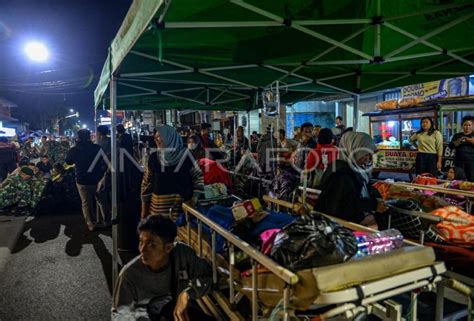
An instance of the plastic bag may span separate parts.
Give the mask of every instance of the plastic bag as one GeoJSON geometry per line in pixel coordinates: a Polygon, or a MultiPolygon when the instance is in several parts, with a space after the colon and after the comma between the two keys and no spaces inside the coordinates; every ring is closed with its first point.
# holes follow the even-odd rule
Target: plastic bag
{"type": "Polygon", "coordinates": [[[345,262],[357,253],[357,244],[356,239],[351,231],[317,213],[311,213],[300,217],[290,224],[286,226],[277,235],[271,253],[272,258],[282,265],[292,270],[298,270],[335,264],[345,262]]]}

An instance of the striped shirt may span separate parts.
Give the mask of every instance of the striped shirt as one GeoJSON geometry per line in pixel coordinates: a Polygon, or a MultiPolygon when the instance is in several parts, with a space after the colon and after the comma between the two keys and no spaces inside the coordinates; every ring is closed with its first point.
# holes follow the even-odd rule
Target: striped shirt
{"type": "Polygon", "coordinates": [[[183,202],[188,200],[192,197],[198,198],[200,194],[204,192],[204,181],[202,172],[197,163],[193,162],[184,164],[178,168],[170,167],[162,172],[151,156],[150,160],[144,174],[141,189],[141,194],[142,202],[146,203],[150,203],[150,215],[161,215],[169,217],[175,220],[182,211],[181,207],[183,202]],[[186,186],[190,181],[193,186],[186,186]]]}

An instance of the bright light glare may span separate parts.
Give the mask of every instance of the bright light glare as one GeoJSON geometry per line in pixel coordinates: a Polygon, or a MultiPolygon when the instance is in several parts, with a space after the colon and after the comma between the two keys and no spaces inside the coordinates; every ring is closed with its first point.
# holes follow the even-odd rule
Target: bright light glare
{"type": "Polygon", "coordinates": [[[45,45],[39,42],[29,42],[25,47],[25,52],[30,59],[34,61],[40,62],[44,62],[48,59],[49,55],[48,49],[47,49],[45,45]]]}
{"type": "Polygon", "coordinates": [[[86,123],[85,125],[84,123],[82,126],[83,129],[86,129],[87,127],[86,123]]]}
{"type": "Polygon", "coordinates": [[[72,109],[68,110],[72,113],[74,112],[74,109],[72,109]]]}

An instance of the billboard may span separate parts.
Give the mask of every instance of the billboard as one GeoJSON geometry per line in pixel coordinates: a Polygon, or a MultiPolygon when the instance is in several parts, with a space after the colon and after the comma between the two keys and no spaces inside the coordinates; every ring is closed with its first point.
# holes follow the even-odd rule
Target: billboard
{"type": "Polygon", "coordinates": [[[440,98],[453,97],[469,95],[469,89],[470,81],[469,76],[463,76],[459,77],[441,80],[406,86],[401,88],[401,98],[419,98],[423,101],[440,98]]]}

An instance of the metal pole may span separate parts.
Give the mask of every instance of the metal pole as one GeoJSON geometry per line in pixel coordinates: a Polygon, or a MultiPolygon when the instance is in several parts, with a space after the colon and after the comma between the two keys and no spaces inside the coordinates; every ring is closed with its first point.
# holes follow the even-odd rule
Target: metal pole
{"type": "Polygon", "coordinates": [[[435,317],[435,321],[441,321],[443,320],[444,310],[444,293],[445,289],[444,280],[441,280],[443,281],[437,283],[436,287],[436,304],[435,317]]]}
{"type": "Polygon", "coordinates": [[[353,114],[353,130],[356,131],[357,131],[358,125],[358,114],[360,99],[360,95],[354,95],[354,99],[353,114]]]}
{"type": "Polygon", "coordinates": [[[248,137],[247,137],[249,141],[249,145],[248,147],[250,150],[250,140],[251,136],[250,119],[250,112],[248,109],[247,114],[247,125],[248,137]]]}
{"type": "Polygon", "coordinates": [[[417,321],[417,300],[418,294],[414,291],[412,291],[411,294],[411,304],[412,306],[411,321],[417,321]]]}
{"type": "Polygon", "coordinates": [[[234,271],[235,257],[234,246],[232,243],[229,247],[229,301],[232,306],[234,303],[235,292],[234,287],[234,271]]]}
{"type": "Polygon", "coordinates": [[[284,289],[283,296],[283,320],[285,321],[289,321],[289,311],[288,313],[289,306],[290,290],[291,290],[289,286],[287,285],[286,284],[284,289]]]}
{"type": "Polygon", "coordinates": [[[118,275],[118,247],[117,240],[118,236],[117,215],[118,211],[117,204],[117,171],[116,173],[117,165],[116,124],[117,119],[116,114],[116,98],[117,94],[116,79],[114,75],[111,75],[110,90],[110,98],[111,118],[112,116],[111,125],[111,172],[111,181],[112,189],[111,194],[111,199],[112,223],[113,221],[112,230],[113,249],[112,258],[112,281],[114,285],[118,275]]]}
{"type": "Polygon", "coordinates": [[[211,235],[212,254],[212,263],[213,279],[213,283],[216,284],[217,284],[217,272],[216,253],[216,231],[212,230],[211,235]]]}
{"type": "Polygon", "coordinates": [[[198,241],[199,253],[199,257],[203,258],[202,245],[202,223],[199,219],[198,221],[198,241]]]}
{"type": "MultiPolygon", "coordinates": [[[[374,50],[374,54],[375,58],[380,56],[381,48],[381,25],[382,24],[378,23],[374,25],[375,29],[374,50]]],[[[381,17],[381,0],[377,0],[376,3],[376,13],[377,17],[381,17]]]]}
{"type": "Polygon", "coordinates": [[[257,276],[257,262],[254,260],[252,260],[252,321],[257,321],[258,317],[258,301],[257,292],[258,288],[257,281],[258,283],[257,276]]]}

